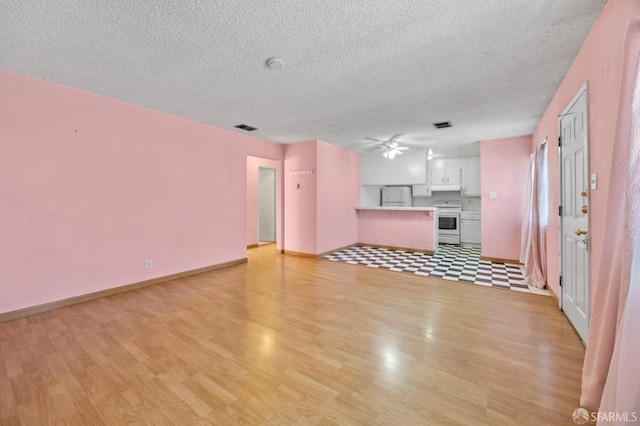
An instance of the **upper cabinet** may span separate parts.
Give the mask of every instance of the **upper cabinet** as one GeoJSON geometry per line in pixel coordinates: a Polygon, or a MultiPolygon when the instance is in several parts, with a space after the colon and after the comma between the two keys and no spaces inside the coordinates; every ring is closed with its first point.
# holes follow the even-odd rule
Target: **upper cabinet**
{"type": "Polygon", "coordinates": [[[481,184],[480,161],[480,157],[468,157],[463,159],[462,177],[461,186],[461,195],[466,196],[481,196],[481,184]]]}
{"type": "Polygon", "coordinates": [[[436,185],[440,191],[446,190],[447,185],[455,186],[455,192],[460,191],[461,196],[481,196],[480,156],[449,158],[436,158],[430,161],[427,160],[427,150],[410,149],[391,161],[383,157],[379,151],[375,151],[361,155],[361,185],[404,185],[423,184],[418,187],[420,192],[416,196],[431,196],[431,185],[436,185]]]}
{"type": "Polygon", "coordinates": [[[361,185],[396,185],[419,184],[427,183],[427,150],[422,150],[410,149],[390,161],[383,157],[381,151],[376,151],[361,155],[361,185]]]}
{"type": "Polygon", "coordinates": [[[428,184],[416,184],[412,185],[412,196],[415,197],[429,197],[432,195],[430,185],[428,184]]]}
{"type": "Polygon", "coordinates": [[[459,185],[461,181],[461,169],[458,167],[454,167],[448,166],[445,168],[433,168],[431,175],[431,185],[441,185],[445,184],[454,185],[459,185]]]}
{"type": "Polygon", "coordinates": [[[437,158],[429,161],[430,179],[429,183],[432,185],[442,186],[443,185],[460,185],[461,179],[461,158],[437,158]]]}
{"type": "Polygon", "coordinates": [[[434,191],[459,191],[462,196],[481,196],[480,179],[480,156],[473,156],[471,157],[447,158],[438,158],[434,159],[429,162],[430,178],[430,184],[434,187],[434,191]],[[448,185],[456,189],[447,189],[448,185]]]}

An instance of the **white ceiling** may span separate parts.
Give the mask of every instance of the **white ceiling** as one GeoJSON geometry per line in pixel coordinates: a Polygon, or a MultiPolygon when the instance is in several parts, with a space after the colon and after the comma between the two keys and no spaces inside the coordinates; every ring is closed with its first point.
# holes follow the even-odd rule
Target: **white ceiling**
{"type": "Polygon", "coordinates": [[[357,151],[373,144],[364,137],[383,139],[400,132],[405,134],[400,140],[420,146],[430,146],[467,143],[485,139],[531,134],[602,8],[606,0],[349,0],[249,0],[177,0],[173,1],[127,0],[3,0],[0,4],[0,68],[6,69],[228,129],[241,123],[259,128],[252,135],[281,143],[318,139],[357,151]],[[286,62],[282,70],[269,70],[264,62],[274,55],[286,62]],[[430,123],[450,120],[455,127],[437,131],[430,123]]]}

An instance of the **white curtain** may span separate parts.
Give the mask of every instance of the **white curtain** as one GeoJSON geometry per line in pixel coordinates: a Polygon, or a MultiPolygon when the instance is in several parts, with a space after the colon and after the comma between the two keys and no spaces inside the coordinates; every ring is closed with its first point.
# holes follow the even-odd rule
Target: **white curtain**
{"type": "Polygon", "coordinates": [[[613,422],[609,420],[597,422],[604,425],[624,425],[640,423],[640,362],[637,358],[640,354],[640,226],[636,231],[631,271],[629,291],[617,335],[611,362],[600,406],[599,411],[609,413],[616,413],[616,417],[613,422]]]}
{"type": "Polygon", "coordinates": [[[525,195],[525,204],[523,214],[523,221],[521,231],[521,250],[519,259],[520,263],[524,264],[526,259],[529,248],[529,240],[531,229],[532,204],[533,198],[532,188],[533,184],[535,164],[535,153],[530,155],[528,179],[525,195]]]}
{"type": "Polygon", "coordinates": [[[548,222],[548,183],[547,160],[547,146],[546,141],[537,147],[530,163],[530,174],[527,189],[527,198],[521,235],[521,247],[520,262],[525,264],[525,284],[539,288],[544,288],[546,284],[546,234],[548,222]]]}
{"type": "Polygon", "coordinates": [[[636,422],[601,421],[597,424],[637,424],[640,419],[640,308],[640,174],[640,18],[629,22],[624,50],[625,54],[622,85],[607,200],[607,208],[599,271],[594,295],[588,342],[583,369],[581,405],[591,411],[617,412],[621,415],[635,413],[639,417],[636,422]]]}

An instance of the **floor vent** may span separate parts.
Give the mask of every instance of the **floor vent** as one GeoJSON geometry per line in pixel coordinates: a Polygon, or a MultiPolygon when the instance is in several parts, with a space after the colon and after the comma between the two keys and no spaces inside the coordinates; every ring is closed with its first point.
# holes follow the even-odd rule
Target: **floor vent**
{"type": "Polygon", "coordinates": [[[433,126],[438,129],[448,128],[452,127],[452,125],[450,121],[443,121],[445,122],[441,122],[433,123],[433,126]]]}
{"type": "Polygon", "coordinates": [[[244,130],[249,132],[257,130],[257,128],[243,124],[240,124],[233,127],[238,128],[244,130]]]}

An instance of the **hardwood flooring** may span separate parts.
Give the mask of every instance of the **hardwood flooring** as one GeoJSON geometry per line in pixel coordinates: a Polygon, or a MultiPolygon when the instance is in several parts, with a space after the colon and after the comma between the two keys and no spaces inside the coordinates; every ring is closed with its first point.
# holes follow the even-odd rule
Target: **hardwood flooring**
{"type": "Polygon", "coordinates": [[[247,263],[0,324],[0,423],[34,425],[207,424],[320,425],[383,424],[412,425],[572,425],[571,413],[578,406],[584,347],[551,298],[295,256],[277,254],[273,244],[249,250],[247,263]]]}

